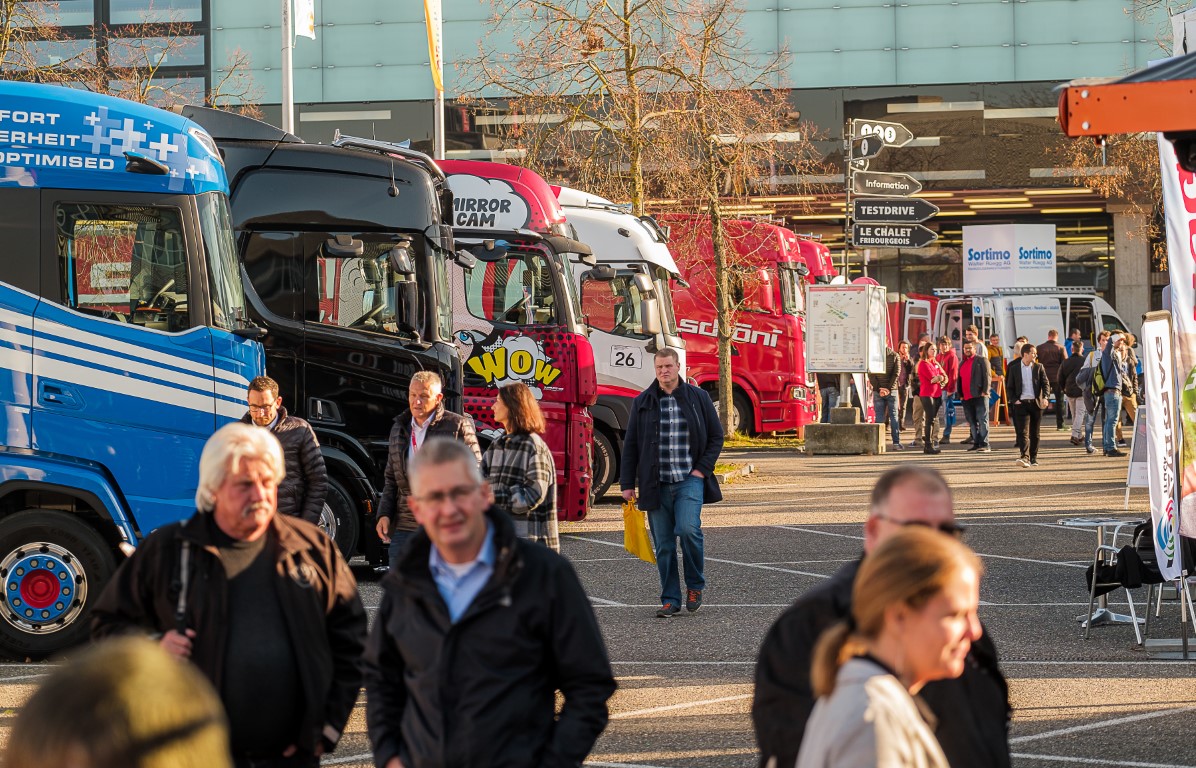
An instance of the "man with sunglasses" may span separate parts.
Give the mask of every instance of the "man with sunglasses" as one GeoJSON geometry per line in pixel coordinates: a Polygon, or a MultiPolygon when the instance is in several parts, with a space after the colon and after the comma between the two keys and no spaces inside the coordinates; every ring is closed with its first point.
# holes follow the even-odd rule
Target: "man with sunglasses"
{"type": "Polygon", "coordinates": [[[306,420],[289,414],[283,405],[277,382],[268,376],[258,376],[251,381],[248,388],[248,411],[240,421],[270,430],[282,446],[285,463],[285,475],[277,490],[277,511],[281,514],[301,518],[313,524],[319,523],[327,490],[327,476],[325,464],[314,430],[306,420]]]}
{"type": "Polygon", "coordinates": [[[407,503],[421,527],[383,581],[383,595],[365,652],[368,730],[378,768],[424,768],[473,765],[536,766],[581,765],[608,721],[607,701],[616,687],[594,612],[570,563],[548,548],[516,536],[511,518],[494,507],[493,491],[482,478],[474,453],[460,440],[432,436],[410,460],[407,503]],[[554,692],[560,690],[565,702],[557,715],[554,692]]]}
{"type": "MultiPolygon", "coordinates": [[[[815,645],[823,631],[850,615],[852,591],[861,558],[844,565],[828,579],[804,594],[778,618],[767,634],[760,650],[756,671],[752,714],[761,755],[760,768],[794,765],[815,700],[810,681],[811,661],[815,645]]],[[[972,645],[964,672],[960,678],[932,682],[919,693],[936,718],[935,733],[952,768],[1009,768],[1008,733],[1010,713],[1007,684],[998,666],[996,649],[986,633],[972,645]]],[[[919,465],[902,465],[883,473],[872,490],[870,513],[864,527],[864,557],[892,535],[909,525],[932,527],[952,536],[962,537],[964,528],[954,522],[952,493],[939,472],[919,465]]]]}

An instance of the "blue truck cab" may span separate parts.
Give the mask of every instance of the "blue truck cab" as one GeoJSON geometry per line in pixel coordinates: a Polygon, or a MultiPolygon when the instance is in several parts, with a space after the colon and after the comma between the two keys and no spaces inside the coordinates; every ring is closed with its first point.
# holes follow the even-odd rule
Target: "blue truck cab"
{"type": "Polygon", "coordinates": [[[181,116],[136,103],[62,87],[0,81],[0,430],[0,590],[0,656],[38,658],[86,639],[88,611],[122,555],[155,528],[193,513],[201,448],[215,429],[245,413],[247,382],[265,369],[259,332],[248,320],[230,219],[226,173],[215,143],[201,127],[181,116]]]}

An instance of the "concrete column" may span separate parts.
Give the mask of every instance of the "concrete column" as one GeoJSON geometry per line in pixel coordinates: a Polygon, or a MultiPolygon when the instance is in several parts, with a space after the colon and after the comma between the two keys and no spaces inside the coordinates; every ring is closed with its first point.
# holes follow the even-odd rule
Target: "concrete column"
{"type": "Polygon", "coordinates": [[[1151,290],[1149,246],[1146,235],[1147,221],[1144,212],[1131,212],[1128,206],[1109,204],[1106,209],[1113,215],[1115,258],[1113,262],[1113,275],[1116,297],[1114,305],[1122,319],[1131,327],[1126,329],[1138,334],[1141,324],[1141,316],[1150,310],[1150,294],[1151,290]]]}

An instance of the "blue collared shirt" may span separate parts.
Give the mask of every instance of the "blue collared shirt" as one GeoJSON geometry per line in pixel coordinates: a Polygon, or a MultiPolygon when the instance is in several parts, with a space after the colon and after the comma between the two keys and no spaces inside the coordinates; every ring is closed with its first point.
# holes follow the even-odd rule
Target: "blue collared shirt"
{"type": "Polygon", "coordinates": [[[442,557],[434,545],[430,548],[429,567],[432,576],[448,608],[451,620],[455,623],[465,612],[493,574],[496,555],[493,525],[487,520],[487,529],[485,538],[477,559],[468,565],[459,577],[454,570],[455,566],[450,566],[442,557]]]}

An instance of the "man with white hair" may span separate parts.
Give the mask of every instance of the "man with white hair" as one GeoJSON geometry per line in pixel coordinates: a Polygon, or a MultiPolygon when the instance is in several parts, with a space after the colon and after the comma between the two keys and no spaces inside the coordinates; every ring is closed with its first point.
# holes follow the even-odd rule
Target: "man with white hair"
{"type": "Polygon", "coordinates": [[[228,713],[231,746],[236,768],[315,768],[321,755],[333,751],[356,701],[362,680],[359,662],[366,634],[366,619],[354,578],[335,545],[319,528],[300,519],[276,514],[277,490],[285,465],[280,444],[270,431],[235,422],[220,429],[208,441],[201,455],[196,514],[184,521],[164,526],[151,533],[118,570],[99,598],[91,616],[93,640],[119,634],[148,633],[173,655],[191,660],[214,684],[228,713]]]}

